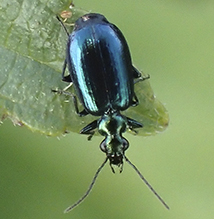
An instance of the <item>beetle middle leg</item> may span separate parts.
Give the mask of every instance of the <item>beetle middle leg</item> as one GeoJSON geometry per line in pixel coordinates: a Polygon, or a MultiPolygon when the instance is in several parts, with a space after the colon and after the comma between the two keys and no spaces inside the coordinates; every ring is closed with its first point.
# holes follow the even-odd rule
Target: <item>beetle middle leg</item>
{"type": "Polygon", "coordinates": [[[74,105],[76,113],[78,114],[78,116],[82,117],[88,115],[89,113],[84,109],[81,111],[80,112],[78,106],[77,97],[75,95],[71,94],[71,96],[73,100],[74,105]]]}
{"type": "Polygon", "coordinates": [[[72,98],[75,109],[76,114],[81,117],[84,116],[88,115],[88,113],[84,108],[81,112],[78,107],[77,97],[73,94],[65,90],[67,90],[71,85],[72,87],[72,83],[70,83],[67,87],[62,90],[52,89],[52,92],[59,93],[57,94],[69,96],[72,98]]]}
{"type": "Polygon", "coordinates": [[[52,89],[52,92],[55,92],[61,94],[70,95],[64,91],[67,91],[72,85],[72,80],[70,76],[70,74],[65,76],[65,72],[67,67],[67,61],[66,58],[63,65],[62,76],[62,81],[68,82],[70,84],[67,86],[62,90],[61,91],[57,89],[53,90],[55,89],[52,89]]]}

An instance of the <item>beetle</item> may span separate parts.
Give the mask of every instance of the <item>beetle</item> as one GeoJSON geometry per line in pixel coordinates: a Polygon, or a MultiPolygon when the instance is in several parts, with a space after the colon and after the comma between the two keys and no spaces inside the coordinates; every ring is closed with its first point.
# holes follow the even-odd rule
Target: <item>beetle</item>
{"type": "Polygon", "coordinates": [[[77,96],[72,95],[76,111],[79,116],[85,116],[88,114],[101,117],[93,121],[82,129],[80,133],[89,135],[89,140],[93,136],[95,128],[104,138],[100,145],[100,149],[106,154],[106,159],[97,171],[85,195],[73,205],[67,208],[65,212],[72,210],[76,206],[85,199],[91,190],[99,173],[108,160],[114,173],[113,165],[119,166],[122,173],[123,161],[124,159],[133,167],[141,178],[163,204],[168,208],[167,204],[162,199],[155,191],[138,170],[129,160],[125,155],[125,151],[129,148],[129,142],[121,135],[128,129],[136,133],[135,129],[144,127],[143,125],[135,120],[121,114],[121,112],[132,106],[137,106],[139,103],[134,91],[134,84],[138,81],[148,79],[150,76],[142,78],[140,72],[133,66],[128,45],[121,31],[113,24],[109,22],[103,15],[95,13],[89,13],[81,17],[75,22],[73,31],[70,35],[65,26],[59,17],[57,18],[64,28],[68,36],[66,54],[62,74],[62,80],[71,83],[76,92],[77,96]],[[84,109],[80,112],[77,105],[77,97],[84,109]],[[69,71],[69,75],[66,75],[66,67],[69,71]]]}
{"type": "Polygon", "coordinates": [[[67,45],[66,56],[64,67],[64,71],[67,64],[70,75],[66,76],[63,70],[62,79],[67,82],[72,82],[78,97],[84,108],[80,113],[76,106],[77,113],[81,116],[89,114],[96,116],[101,116],[101,118],[92,122],[81,130],[80,133],[92,135],[94,129],[98,128],[98,132],[106,138],[100,145],[101,150],[106,153],[111,165],[113,164],[120,166],[123,162],[124,152],[128,147],[128,141],[121,135],[128,129],[141,128],[143,125],[136,121],[121,115],[120,112],[125,110],[131,106],[138,106],[138,101],[134,91],[134,78],[138,78],[142,75],[132,65],[130,53],[125,39],[120,30],[114,25],[108,22],[104,16],[99,14],[91,13],[83,16],[76,21],[73,32],[69,36],[67,45]]]}

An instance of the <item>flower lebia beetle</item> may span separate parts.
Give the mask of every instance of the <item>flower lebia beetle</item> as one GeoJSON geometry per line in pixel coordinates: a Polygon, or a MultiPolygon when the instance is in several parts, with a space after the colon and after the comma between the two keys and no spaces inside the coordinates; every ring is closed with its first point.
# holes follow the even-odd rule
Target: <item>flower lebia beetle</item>
{"type": "Polygon", "coordinates": [[[139,171],[133,163],[124,155],[129,146],[129,142],[121,135],[128,129],[135,132],[135,129],[142,128],[144,125],[120,113],[132,106],[138,106],[138,100],[134,90],[134,84],[138,81],[143,81],[150,77],[141,77],[141,74],[132,64],[130,52],[126,41],[120,30],[113,24],[109,22],[103,15],[95,13],[90,13],[81,17],[75,22],[73,32],[70,34],[59,17],[57,18],[67,33],[68,39],[66,53],[66,57],[63,68],[62,76],[62,80],[73,84],[77,97],[65,91],[62,92],[72,97],[76,111],[79,116],[85,116],[88,114],[101,117],[93,121],[82,129],[80,133],[89,135],[89,140],[93,136],[95,128],[104,138],[100,145],[100,149],[106,154],[106,158],[96,172],[88,189],[84,195],[74,204],[66,209],[65,212],[68,212],[81,203],[89,194],[100,172],[108,160],[114,173],[113,165],[119,166],[122,173],[123,162],[124,160],[131,165],[143,181],[168,210],[168,206],[164,201],[157,193],[139,171]],[[80,101],[84,109],[80,112],[77,105],[77,100],[80,101]],[[69,71],[69,75],[64,74],[67,67],[69,71]]]}

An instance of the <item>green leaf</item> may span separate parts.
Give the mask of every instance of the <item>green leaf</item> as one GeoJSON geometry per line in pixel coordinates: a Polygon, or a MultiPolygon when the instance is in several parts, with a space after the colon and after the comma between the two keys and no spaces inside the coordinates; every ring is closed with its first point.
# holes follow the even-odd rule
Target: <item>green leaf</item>
{"type": "MultiPolygon", "coordinates": [[[[73,102],[66,96],[54,94],[51,90],[55,88],[63,89],[67,84],[61,81],[61,72],[65,56],[65,49],[67,36],[55,16],[65,10],[69,11],[70,0],[57,0],[53,1],[43,0],[38,1],[20,0],[15,0],[11,1],[5,0],[1,0],[0,5],[0,21],[1,25],[0,44],[0,116],[3,118],[10,118],[15,124],[24,125],[34,131],[38,131],[47,135],[57,136],[67,132],[79,132],[83,127],[97,118],[90,115],[83,118],[78,117],[75,113],[73,102]]],[[[140,104],[136,107],[130,107],[124,114],[144,124],[144,128],[138,133],[141,135],[150,135],[163,130],[168,126],[168,113],[164,107],[154,96],[148,80],[147,81],[136,83],[135,88],[140,104]]],[[[72,16],[67,22],[72,24],[79,17],[87,12],[77,8],[71,8],[72,16]]],[[[69,31],[72,31],[71,26],[69,31]]]]}

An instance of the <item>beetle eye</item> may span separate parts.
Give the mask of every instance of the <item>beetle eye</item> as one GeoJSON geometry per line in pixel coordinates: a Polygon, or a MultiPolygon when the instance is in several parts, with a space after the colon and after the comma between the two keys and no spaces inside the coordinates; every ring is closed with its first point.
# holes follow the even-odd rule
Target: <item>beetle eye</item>
{"type": "Polygon", "coordinates": [[[129,145],[129,143],[124,137],[123,140],[123,149],[124,151],[128,149],[129,145]]]}
{"type": "Polygon", "coordinates": [[[106,153],[106,147],[105,138],[100,144],[100,149],[104,152],[106,153]]]}

